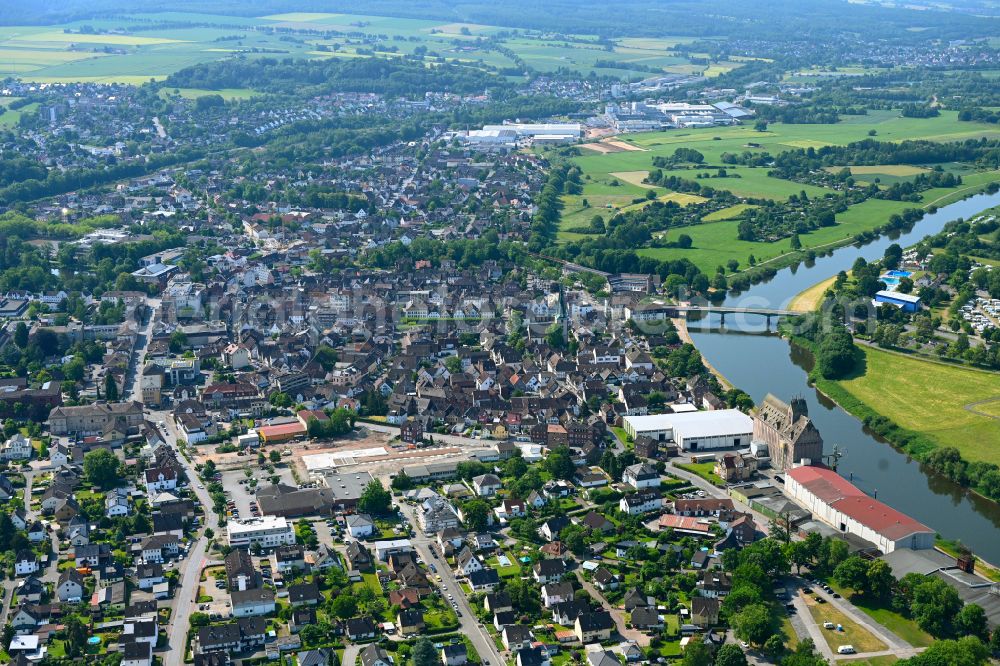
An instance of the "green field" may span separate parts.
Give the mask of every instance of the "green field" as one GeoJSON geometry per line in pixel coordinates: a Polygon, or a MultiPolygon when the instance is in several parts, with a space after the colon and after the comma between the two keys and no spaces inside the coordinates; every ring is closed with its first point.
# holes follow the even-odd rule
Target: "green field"
{"type": "Polygon", "coordinates": [[[967,460],[1000,463],[1000,420],[969,411],[966,405],[1000,396],[1000,374],[916,359],[890,352],[864,347],[866,370],[862,376],[836,382],[854,397],[904,428],[924,434],[941,446],[955,446],[967,460]]]}
{"type": "Polygon", "coordinates": [[[15,101],[18,98],[0,98],[0,106],[4,106],[6,110],[0,116],[0,127],[13,127],[17,124],[22,114],[26,112],[31,112],[37,109],[38,103],[29,104],[21,109],[13,110],[7,108],[11,102],[15,101]]]}
{"type": "Polygon", "coordinates": [[[218,94],[228,101],[249,99],[257,94],[254,90],[247,88],[230,88],[214,90],[191,88],[165,88],[160,90],[160,96],[166,98],[173,96],[180,97],[186,99],[195,99],[207,95],[218,94]]]}
{"type": "MultiPolygon", "coordinates": [[[[705,155],[706,165],[720,165],[722,152],[737,153],[749,150],[777,153],[796,147],[843,145],[866,138],[873,128],[880,140],[928,139],[933,140],[953,140],[977,136],[1000,136],[1000,129],[993,125],[958,122],[956,112],[944,112],[937,118],[922,119],[904,118],[892,111],[874,111],[865,116],[852,116],[835,125],[796,125],[772,124],[764,133],[747,126],[634,134],[627,136],[628,142],[646,150],[599,154],[588,151],[573,160],[585,173],[583,194],[564,197],[564,214],[558,239],[565,241],[580,237],[566,230],[587,225],[594,214],[610,217],[653,188],[660,197],[668,191],[641,183],[641,178],[651,169],[654,156],[669,156],[679,147],[693,148],[705,155]],[[591,204],[590,210],[582,207],[583,198],[591,204]]],[[[684,232],[694,240],[691,248],[639,248],[639,254],[660,259],[688,258],[704,272],[714,272],[715,268],[734,258],[746,269],[751,254],[758,263],[777,260],[791,252],[790,238],[773,243],[739,241],[736,218],[747,205],[743,204],[705,215],[701,225],[668,232],[667,239],[684,232]]],[[[916,204],[871,198],[838,215],[836,226],[822,228],[801,236],[803,249],[833,247],[885,223],[890,216],[916,204]]],[[[804,190],[810,197],[824,196],[831,190],[770,177],[767,168],[725,166],[729,177],[699,179],[701,185],[730,191],[738,196],[783,200],[804,190]]],[[[948,164],[943,167],[962,176],[964,184],[956,189],[932,189],[923,193],[923,206],[941,206],[975,192],[987,183],[1000,180],[1000,172],[974,172],[964,165],[948,164]]],[[[859,178],[873,178],[880,173],[886,182],[911,178],[915,168],[904,165],[859,168],[859,178]]],[[[709,169],[673,169],[663,173],[691,179],[709,169]]]]}
{"type": "Polygon", "coordinates": [[[150,79],[161,79],[186,66],[242,54],[248,57],[355,58],[371,57],[372,37],[381,39],[373,55],[396,56],[411,54],[419,47],[447,60],[507,69],[518,64],[508,55],[477,40],[504,32],[500,44],[516,53],[529,67],[545,73],[566,67],[583,75],[595,74],[636,80],[664,73],[686,73],[713,76],[741,66],[742,62],[728,61],[695,64],[672,49],[691,38],[642,39],[623,37],[606,47],[590,35],[552,35],[526,29],[511,35],[498,26],[343,13],[293,12],[253,18],[178,12],[159,12],[44,26],[11,26],[0,28],[0,77],[11,75],[39,82],[87,81],[140,83],[150,79]],[[645,72],[632,69],[639,64],[650,70],[645,72]]]}

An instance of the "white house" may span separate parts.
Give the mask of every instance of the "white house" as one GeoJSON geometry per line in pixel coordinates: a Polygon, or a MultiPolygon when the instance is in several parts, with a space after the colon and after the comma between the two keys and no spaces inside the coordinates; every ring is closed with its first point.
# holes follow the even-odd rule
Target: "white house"
{"type": "Polygon", "coordinates": [[[150,494],[176,489],[177,485],[177,472],[172,468],[166,467],[147,469],[144,476],[147,490],[150,494]]]}
{"type": "Polygon", "coordinates": [[[60,467],[69,463],[71,459],[71,451],[64,445],[60,444],[56,444],[49,448],[49,459],[51,467],[60,467]]]}
{"type": "Polygon", "coordinates": [[[542,586],[541,591],[541,596],[544,606],[548,608],[560,603],[574,600],[575,596],[572,584],[568,582],[560,582],[556,583],[549,583],[542,586]]]}
{"type": "Polygon", "coordinates": [[[275,611],[275,596],[273,591],[267,588],[257,588],[245,590],[235,590],[231,592],[232,608],[233,617],[244,617],[266,615],[275,611]]]}
{"type": "Polygon", "coordinates": [[[477,494],[482,497],[493,497],[502,487],[501,479],[493,474],[484,474],[474,477],[472,480],[473,486],[477,494]]]}
{"type": "Polygon", "coordinates": [[[370,516],[363,514],[354,514],[347,516],[346,521],[348,531],[351,536],[357,539],[364,538],[370,536],[374,533],[374,523],[370,516]]]}
{"type": "Polygon", "coordinates": [[[499,506],[494,509],[494,512],[500,521],[504,522],[514,518],[519,518],[527,515],[525,502],[521,500],[511,499],[504,499],[499,506]]]}
{"type": "Polygon", "coordinates": [[[145,590],[150,590],[156,585],[165,581],[162,565],[155,563],[150,564],[145,564],[137,566],[136,575],[137,583],[139,588],[145,590]]]}
{"type": "Polygon", "coordinates": [[[128,496],[114,492],[109,492],[105,498],[106,511],[105,509],[106,516],[110,518],[130,515],[130,510],[128,496]]]}
{"type": "Polygon", "coordinates": [[[466,547],[459,554],[456,558],[456,571],[461,575],[467,576],[476,571],[480,571],[484,568],[482,564],[476,557],[472,550],[466,547]]]}
{"type": "Polygon", "coordinates": [[[30,438],[27,437],[20,433],[17,433],[0,446],[0,459],[9,461],[14,460],[29,460],[32,456],[33,450],[30,438]]]}
{"type": "Polygon", "coordinates": [[[24,576],[35,573],[40,569],[37,556],[32,551],[22,550],[17,555],[15,562],[15,574],[18,576],[24,576]]]}
{"type": "Polygon", "coordinates": [[[622,481],[637,489],[659,487],[661,482],[660,475],[655,468],[647,463],[636,463],[625,468],[622,477],[622,481]]]}
{"type": "Polygon", "coordinates": [[[620,498],[619,507],[621,511],[629,515],[637,515],[659,510],[663,508],[663,500],[661,495],[657,492],[640,492],[620,498]]]}
{"type": "Polygon", "coordinates": [[[74,569],[66,569],[60,576],[56,588],[56,594],[60,601],[74,603],[80,601],[85,590],[83,577],[74,569]]]}

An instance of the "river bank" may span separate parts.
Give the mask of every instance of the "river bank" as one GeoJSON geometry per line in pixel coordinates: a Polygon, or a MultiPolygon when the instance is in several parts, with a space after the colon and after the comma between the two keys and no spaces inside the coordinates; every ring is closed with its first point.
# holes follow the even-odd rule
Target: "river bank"
{"type": "Polygon", "coordinates": [[[834,275],[804,290],[792,298],[787,309],[804,313],[811,312],[817,309],[822,301],[822,297],[831,286],[836,282],[837,276],[834,275]]]}
{"type": "MultiPolygon", "coordinates": [[[[685,331],[708,365],[759,402],[768,392],[786,399],[797,396],[805,399],[810,415],[829,447],[835,444],[848,453],[840,462],[839,471],[865,492],[924,523],[949,538],[961,540],[987,561],[1000,562],[1000,505],[931,470],[908,452],[900,450],[863,422],[864,415],[849,412],[850,398],[809,382],[809,371],[814,367],[811,353],[769,330],[762,317],[727,315],[724,327],[716,313],[685,321],[685,331]]],[[[779,271],[741,293],[730,293],[721,304],[736,308],[785,308],[797,295],[843,271],[849,271],[859,256],[870,262],[881,258],[886,248],[893,243],[906,247],[942,230],[947,222],[961,217],[967,219],[991,207],[1000,205],[1000,193],[976,195],[928,213],[909,230],[896,230],[863,244],[858,244],[779,271]]],[[[934,405],[916,409],[934,415],[934,405]]]]}
{"type": "MultiPolygon", "coordinates": [[[[683,318],[670,319],[678,333],[678,336],[682,342],[696,346],[688,330],[686,320],[683,318]]],[[[702,363],[718,380],[723,387],[728,390],[733,388],[733,384],[720,372],[702,355],[702,363]]]]}

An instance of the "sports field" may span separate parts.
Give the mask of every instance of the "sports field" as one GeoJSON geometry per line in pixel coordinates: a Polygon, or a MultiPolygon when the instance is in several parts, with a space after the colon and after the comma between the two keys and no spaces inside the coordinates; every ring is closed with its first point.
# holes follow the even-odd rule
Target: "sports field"
{"type": "Polygon", "coordinates": [[[904,428],[922,433],[942,446],[954,446],[967,459],[1000,463],[1000,419],[996,418],[991,408],[1000,403],[1000,374],[916,359],[864,346],[867,367],[864,375],[837,383],[853,396],[904,428]],[[998,402],[976,405],[992,398],[997,398],[998,402]]]}
{"type": "Polygon", "coordinates": [[[319,12],[294,12],[267,15],[254,18],[178,12],[158,12],[46,26],[0,26],[0,76],[13,75],[39,82],[95,81],[140,83],[147,80],[163,78],[184,67],[240,54],[249,57],[348,58],[407,55],[420,47],[451,61],[508,69],[518,64],[508,55],[476,40],[505,32],[501,42],[532,68],[544,72],[567,68],[586,76],[592,73],[634,80],[665,73],[717,75],[742,65],[737,61],[695,63],[673,49],[690,38],[639,39],[623,37],[606,46],[591,35],[552,35],[526,29],[512,34],[497,26],[369,15],[319,12]],[[638,64],[652,69],[640,72],[633,68],[638,64]],[[380,40],[372,50],[372,39],[380,40]]]}

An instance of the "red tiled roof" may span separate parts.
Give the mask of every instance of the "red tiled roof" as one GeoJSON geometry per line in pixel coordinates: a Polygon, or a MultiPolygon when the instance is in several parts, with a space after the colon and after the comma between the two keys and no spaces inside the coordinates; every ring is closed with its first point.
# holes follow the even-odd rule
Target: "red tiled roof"
{"type": "Polygon", "coordinates": [[[786,475],[805,487],[822,501],[829,504],[846,497],[866,497],[864,493],[834,471],[826,468],[811,466],[801,466],[788,471],[786,475]]]}
{"type": "Polygon", "coordinates": [[[698,518],[694,517],[680,516],[673,514],[663,514],[659,520],[659,528],[664,529],[670,528],[677,530],[683,530],[692,532],[709,533],[710,529],[710,525],[698,518]]]}
{"type": "Polygon", "coordinates": [[[834,471],[825,467],[803,466],[788,471],[786,475],[801,484],[811,493],[840,512],[891,540],[896,541],[917,532],[932,532],[932,530],[914,519],[877,500],[870,497],[834,471]]]}
{"type": "Polygon", "coordinates": [[[927,526],[875,499],[863,495],[861,496],[849,497],[836,501],[832,505],[835,509],[893,541],[897,541],[918,532],[933,532],[927,526]]]}

